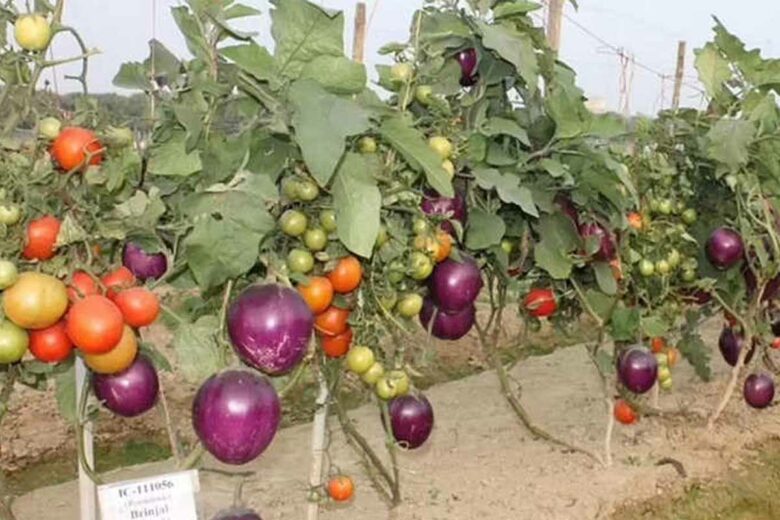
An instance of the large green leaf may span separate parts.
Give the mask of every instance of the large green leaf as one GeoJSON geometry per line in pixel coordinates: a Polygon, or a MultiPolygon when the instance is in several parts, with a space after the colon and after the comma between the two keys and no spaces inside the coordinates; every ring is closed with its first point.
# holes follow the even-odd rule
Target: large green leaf
{"type": "Polygon", "coordinates": [[[527,133],[516,121],[510,119],[495,117],[490,117],[485,123],[481,129],[482,133],[487,136],[502,135],[508,135],[515,138],[526,146],[531,146],[531,143],[527,133]]]}
{"type": "Polygon", "coordinates": [[[196,150],[189,153],[186,150],[185,140],[186,138],[184,132],[176,132],[166,141],[157,143],[152,147],[147,170],[151,174],[165,176],[188,176],[200,171],[202,167],[200,153],[196,150]]]}
{"type": "Polygon", "coordinates": [[[514,0],[516,1],[504,2],[494,8],[494,16],[498,19],[524,15],[542,8],[542,4],[526,0],[514,0]]]}
{"type": "Polygon", "coordinates": [[[640,327],[640,314],[638,308],[628,308],[621,305],[614,310],[610,324],[611,334],[612,338],[616,341],[633,341],[637,340],[640,327]]]}
{"type": "Polygon", "coordinates": [[[584,104],[581,91],[572,85],[555,83],[549,90],[545,102],[549,115],[556,123],[555,137],[561,139],[570,139],[584,134],[590,131],[592,119],[592,115],[587,109],[584,104]]]}
{"type": "Polygon", "coordinates": [[[373,175],[382,169],[378,157],[349,153],[345,158],[334,179],[332,191],[336,210],[338,237],[347,249],[356,254],[367,258],[371,256],[380,226],[380,213],[382,198],[373,175]]]}
{"type": "Polygon", "coordinates": [[[686,312],[686,323],[680,340],[677,345],[683,357],[693,366],[696,373],[703,381],[710,381],[712,376],[710,365],[710,355],[711,349],[702,339],[699,332],[697,313],[693,311],[686,312]]]}
{"type": "Polygon", "coordinates": [[[272,33],[275,43],[275,57],[279,72],[289,77],[298,78],[305,64],[322,55],[343,56],[343,46],[344,18],[341,12],[332,12],[305,0],[271,0],[275,8],[271,11],[272,25],[272,33]]]}
{"type": "Polygon", "coordinates": [[[187,46],[191,53],[208,64],[210,57],[211,47],[207,41],[201,29],[202,25],[198,21],[195,15],[185,6],[171,7],[172,15],[184,38],[187,46]]]}
{"type": "Polygon", "coordinates": [[[357,94],[365,89],[367,80],[366,70],[364,65],[342,56],[332,56],[324,55],[316,58],[306,64],[301,73],[301,78],[313,79],[319,83],[328,91],[338,94],[357,94]]]}
{"type": "Polygon", "coordinates": [[[277,77],[276,64],[273,58],[265,48],[251,41],[251,43],[227,47],[220,49],[220,53],[228,59],[234,62],[240,68],[257,79],[264,81],[272,81],[277,77]]]}
{"type": "Polygon", "coordinates": [[[505,233],[506,229],[504,221],[498,216],[494,214],[488,213],[480,209],[473,209],[469,215],[468,228],[466,233],[465,244],[469,249],[478,250],[486,249],[492,246],[499,245],[505,233]]]}
{"type": "Polygon", "coordinates": [[[383,138],[399,151],[412,168],[421,169],[425,172],[428,184],[440,194],[446,197],[454,196],[452,184],[447,173],[442,167],[441,159],[427,144],[422,133],[413,128],[407,120],[400,117],[395,117],[385,121],[380,128],[379,131],[383,138]]]}
{"type": "Polygon", "coordinates": [[[571,274],[574,263],[570,254],[578,247],[579,237],[570,219],[563,214],[545,214],[540,217],[537,230],[540,238],[534,249],[534,255],[537,266],[545,270],[555,279],[567,279],[571,274]]]}
{"type": "Polygon", "coordinates": [[[707,136],[708,140],[707,150],[709,157],[726,165],[733,170],[747,163],[749,159],[749,146],[753,141],[756,130],[754,125],[748,121],[732,119],[721,119],[712,127],[707,136]]]}
{"type": "Polygon", "coordinates": [[[293,121],[297,139],[302,151],[303,157],[315,179],[323,186],[327,185],[335,170],[345,150],[345,141],[347,137],[365,132],[370,126],[369,113],[353,101],[339,97],[326,91],[319,83],[311,80],[301,80],[294,83],[290,90],[290,99],[294,108],[293,121]]]}
{"type": "Polygon", "coordinates": [[[520,179],[511,173],[505,173],[503,174],[496,169],[488,168],[474,169],[474,174],[480,187],[487,190],[496,189],[499,196],[504,202],[514,204],[518,206],[526,213],[537,218],[539,214],[533,199],[533,195],[530,189],[520,185],[520,179]]]}
{"type": "Polygon", "coordinates": [[[539,74],[539,67],[532,40],[529,35],[520,32],[508,26],[497,24],[491,25],[479,21],[478,26],[483,36],[483,44],[487,47],[494,50],[504,59],[512,64],[525,82],[529,91],[533,93],[538,88],[539,74]]]}
{"type": "Polygon", "coordinates": [[[233,220],[218,220],[211,216],[198,219],[190,235],[184,241],[184,255],[188,265],[201,289],[207,290],[220,285],[229,279],[243,275],[258,262],[259,245],[263,235],[250,230],[233,220]]]}
{"type": "Polygon", "coordinates": [[[698,72],[700,80],[704,86],[709,96],[714,97],[721,93],[724,82],[731,78],[731,70],[728,63],[721,55],[714,44],[710,42],[706,44],[703,48],[695,50],[695,66],[698,72]]]}
{"type": "Polygon", "coordinates": [[[223,350],[219,345],[216,338],[219,328],[219,320],[215,315],[201,316],[194,324],[186,323],[180,324],[175,333],[173,341],[173,347],[176,353],[179,368],[186,381],[193,384],[201,382],[222,369],[226,366],[226,362],[223,350]]]}
{"type": "Polygon", "coordinates": [[[601,291],[608,295],[615,295],[617,292],[617,285],[611,266],[606,262],[594,262],[592,266],[596,277],[597,283],[601,291]]]}

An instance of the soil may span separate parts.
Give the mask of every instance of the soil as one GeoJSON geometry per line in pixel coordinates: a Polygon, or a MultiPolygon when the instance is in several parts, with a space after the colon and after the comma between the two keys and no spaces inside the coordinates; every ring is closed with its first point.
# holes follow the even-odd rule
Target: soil
{"type": "MultiPolygon", "coordinates": [[[[625,505],[667,495],[738,468],[756,444],[780,435],[780,418],[772,408],[763,412],[751,411],[736,395],[713,433],[705,430],[705,418],[724,388],[728,367],[713,354],[714,382],[702,384],[685,362],[674,369],[674,390],[661,395],[660,404],[664,409],[684,409],[689,416],[646,417],[632,427],[616,427],[613,442],[614,464],[606,469],[583,455],[568,453],[532,437],[521,426],[500,393],[496,375],[490,371],[431,387],[425,391],[436,412],[435,432],[425,447],[399,455],[404,504],[390,511],[366,478],[358,456],[346,444],[334,419],[330,426],[332,437],[328,452],[332,470],[353,475],[357,486],[355,500],[344,506],[324,505],[320,518],[347,520],[367,519],[422,520],[487,518],[493,520],[631,519],[640,517],[636,509],[625,505]],[[683,466],[686,478],[672,464],[656,465],[670,456],[683,466]]],[[[606,416],[598,378],[583,347],[561,348],[549,355],[526,358],[511,371],[513,380],[522,384],[522,401],[537,424],[558,436],[595,452],[603,450],[606,416]]],[[[302,424],[282,429],[269,449],[259,460],[240,468],[226,467],[208,458],[200,474],[199,513],[204,520],[230,504],[236,478],[209,470],[254,471],[244,487],[244,499],[267,520],[304,518],[308,493],[310,424],[302,424]]],[[[46,519],[77,518],[76,483],[69,482],[36,490],[18,498],[12,505],[18,519],[46,519]]],[[[36,409],[20,420],[3,427],[2,439],[12,433],[11,452],[30,445],[21,439],[46,437],[49,442],[59,443],[68,433],[53,433],[52,410],[36,409]]],[[[375,405],[366,405],[351,412],[352,419],[377,450],[382,450],[383,434],[375,405]]],[[[153,417],[129,422],[101,421],[99,428],[116,442],[120,431],[155,429],[153,417]]],[[[107,474],[108,480],[120,480],[172,470],[171,460],[124,469],[107,474]]],[[[482,364],[469,341],[437,346],[452,352],[472,351],[466,357],[482,364]]],[[[716,345],[718,329],[716,323],[705,330],[707,344],[716,345]]],[[[178,407],[184,405],[186,391],[180,396],[171,396],[178,407]]],[[[8,450],[4,449],[4,465],[8,459],[8,450]]]]}

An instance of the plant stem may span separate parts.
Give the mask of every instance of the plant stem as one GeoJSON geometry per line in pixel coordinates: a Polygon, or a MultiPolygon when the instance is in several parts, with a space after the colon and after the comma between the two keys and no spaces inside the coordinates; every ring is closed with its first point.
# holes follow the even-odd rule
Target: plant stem
{"type": "Polygon", "coordinates": [[[173,456],[178,467],[182,461],[180,447],[177,433],[172,422],[162,379],[159,379],[159,400],[161,413],[168,436],[173,456]]]}
{"type": "Polygon", "coordinates": [[[86,417],[87,406],[91,389],[90,381],[92,376],[87,375],[84,380],[83,386],[81,390],[80,398],[78,406],[76,421],[78,455],[80,464],[86,474],[97,486],[104,482],[89,464],[86,455],[86,449],[84,441],[84,424],[89,421],[86,417]]]}
{"type": "MultiPolygon", "coordinates": [[[[312,459],[309,477],[309,485],[311,490],[319,489],[322,485],[323,461],[326,443],[327,430],[326,432],[329,403],[329,388],[324,375],[321,370],[318,373],[319,392],[316,401],[316,411],[312,428],[311,449],[312,459]]],[[[319,502],[313,501],[309,501],[307,508],[307,520],[317,520],[319,513],[319,502]]]]}
{"type": "Polygon", "coordinates": [[[735,366],[732,368],[729,380],[720,400],[708,420],[707,427],[708,431],[712,430],[716,422],[728,404],[735,389],[743,366],[747,356],[751,349],[752,333],[749,327],[743,329],[744,344],[741,349],[735,366]]]}
{"type": "Polygon", "coordinates": [[[400,475],[396,452],[397,448],[396,442],[391,430],[391,420],[389,412],[389,407],[387,401],[380,401],[380,407],[386,429],[386,444],[387,450],[390,456],[393,475],[393,482],[391,489],[392,504],[397,505],[401,503],[400,486],[400,475]]]}

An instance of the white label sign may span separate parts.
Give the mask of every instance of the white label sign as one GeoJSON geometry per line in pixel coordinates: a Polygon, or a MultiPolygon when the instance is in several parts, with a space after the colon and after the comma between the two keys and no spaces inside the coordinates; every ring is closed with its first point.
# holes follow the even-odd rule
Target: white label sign
{"type": "Polygon", "coordinates": [[[197,520],[197,516],[194,493],[199,490],[198,472],[195,470],[181,472],[100,486],[97,490],[102,520],[197,520]]]}

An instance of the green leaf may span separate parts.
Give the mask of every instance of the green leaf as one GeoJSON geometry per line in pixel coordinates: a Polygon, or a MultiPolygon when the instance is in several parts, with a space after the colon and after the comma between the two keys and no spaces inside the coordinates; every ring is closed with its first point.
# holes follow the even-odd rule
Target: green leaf
{"type": "Polygon", "coordinates": [[[494,8],[493,12],[495,19],[507,18],[525,15],[531,12],[541,9],[542,5],[538,3],[526,0],[517,0],[515,1],[502,3],[494,8]]]}
{"type": "Polygon", "coordinates": [[[614,310],[610,324],[612,338],[616,341],[633,341],[637,340],[640,323],[640,314],[638,309],[634,308],[627,308],[621,305],[614,310]]]}
{"type": "Polygon", "coordinates": [[[643,318],[642,317],[641,324],[643,335],[653,338],[656,337],[661,337],[667,334],[671,326],[661,317],[657,315],[651,315],[643,318]]]}
{"type": "Polygon", "coordinates": [[[694,369],[696,373],[702,380],[706,382],[711,380],[712,374],[710,366],[711,348],[703,341],[699,332],[699,322],[697,313],[694,311],[688,311],[685,316],[686,322],[682,332],[681,338],[677,345],[682,355],[694,369]]]}
{"type": "Polygon", "coordinates": [[[511,173],[502,174],[498,170],[494,169],[476,168],[474,172],[478,185],[485,190],[496,189],[499,196],[504,202],[514,204],[518,206],[526,213],[537,218],[539,214],[533,200],[533,195],[530,189],[520,185],[520,178],[511,173]]]}
{"type": "Polygon", "coordinates": [[[429,42],[444,41],[454,47],[459,45],[464,40],[468,40],[472,38],[472,32],[469,27],[459,15],[453,12],[439,11],[430,11],[428,12],[418,11],[413,20],[413,26],[416,27],[417,21],[417,16],[421,14],[419,35],[422,42],[429,42]]]}
{"type": "Polygon", "coordinates": [[[570,218],[560,214],[545,214],[540,217],[537,229],[540,239],[534,250],[535,261],[538,266],[546,271],[555,279],[567,279],[571,274],[574,263],[571,257],[571,252],[578,247],[579,237],[570,218]]]}
{"type": "Polygon", "coordinates": [[[182,64],[178,58],[172,53],[160,42],[154,39],[149,42],[150,48],[150,56],[144,63],[145,70],[149,72],[154,71],[155,78],[164,77],[170,80],[177,77],[182,72],[182,64]]]}
{"type": "Polygon", "coordinates": [[[129,223],[138,228],[151,229],[155,228],[159,220],[166,211],[166,207],[160,196],[159,191],[156,187],[151,187],[148,194],[141,190],[136,191],[128,200],[115,206],[111,214],[113,218],[129,223]]]}
{"type": "Polygon", "coordinates": [[[119,71],[114,77],[112,82],[114,86],[127,89],[150,91],[152,87],[148,77],[147,71],[142,63],[134,62],[130,62],[121,64],[119,71]]]}
{"type": "Polygon", "coordinates": [[[306,162],[314,178],[323,186],[327,185],[334,172],[345,149],[345,141],[347,137],[365,132],[370,126],[369,116],[368,112],[351,100],[341,98],[326,91],[321,85],[311,80],[301,80],[294,83],[290,90],[290,99],[294,109],[292,122],[296,132],[296,136],[306,162]]]}
{"type": "Polygon", "coordinates": [[[411,167],[418,170],[422,169],[425,173],[428,184],[441,195],[447,197],[455,196],[452,184],[447,173],[441,166],[442,162],[439,156],[428,146],[422,133],[411,126],[406,120],[399,117],[395,117],[385,121],[380,128],[379,132],[385,140],[398,150],[411,167]]]}
{"type": "Polygon", "coordinates": [[[142,342],[139,345],[140,351],[143,355],[147,356],[157,369],[168,372],[172,372],[173,368],[167,358],[154,344],[142,342]]]}
{"type": "Polygon", "coordinates": [[[259,246],[263,235],[249,230],[244,226],[232,220],[219,220],[209,216],[196,221],[193,232],[184,240],[184,255],[188,265],[201,289],[206,290],[220,285],[229,279],[243,275],[258,262],[259,246]]]}
{"type": "Polygon", "coordinates": [[[615,360],[612,354],[603,350],[599,350],[596,354],[595,358],[595,362],[598,364],[600,372],[604,374],[612,374],[616,372],[615,360]]]}
{"type": "Polygon", "coordinates": [[[218,342],[216,336],[219,330],[219,321],[216,316],[206,315],[199,318],[194,324],[186,323],[180,324],[177,329],[173,341],[173,347],[177,357],[179,369],[187,382],[197,384],[226,367],[226,362],[224,353],[218,342]]]}
{"type": "Polygon", "coordinates": [[[594,262],[592,265],[596,278],[597,283],[601,291],[610,296],[617,294],[617,285],[611,266],[606,262],[594,262]]]}
{"type": "Polygon", "coordinates": [[[223,15],[226,20],[239,18],[260,15],[261,11],[255,8],[242,4],[236,4],[229,7],[224,11],[223,15]]]}
{"type": "Polygon", "coordinates": [[[220,49],[220,53],[226,58],[234,62],[242,70],[256,78],[262,81],[274,81],[277,77],[276,64],[273,58],[267,50],[253,42],[247,44],[231,46],[220,49]]]}
{"type": "Polygon", "coordinates": [[[483,36],[483,43],[486,47],[494,50],[504,59],[512,64],[523,79],[529,91],[533,93],[537,90],[539,78],[539,68],[532,40],[529,36],[505,25],[490,25],[484,22],[478,22],[478,26],[483,36]]]}
{"type": "Polygon", "coordinates": [[[332,56],[322,55],[305,64],[301,73],[301,79],[312,79],[318,82],[328,91],[337,94],[357,94],[365,89],[367,80],[366,70],[364,65],[342,56],[332,56]]]}
{"type": "Polygon", "coordinates": [[[191,53],[202,60],[207,63],[210,61],[210,56],[211,48],[202,31],[199,23],[195,15],[185,6],[171,7],[172,15],[184,38],[187,46],[191,53]]]}
{"type": "Polygon", "coordinates": [[[75,374],[75,367],[72,363],[69,369],[54,376],[55,386],[55,395],[60,415],[68,422],[75,423],[77,416],[76,387],[75,374]]]}
{"type": "Polygon", "coordinates": [[[75,243],[82,242],[88,239],[89,235],[78,222],[78,220],[69,212],[62,221],[56,242],[56,247],[63,247],[75,243]]]}
{"type": "Polygon", "coordinates": [[[305,0],[271,0],[274,7],[271,12],[272,26],[271,32],[275,42],[275,57],[280,74],[295,78],[299,76],[305,64],[322,55],[343,56],[344,17],[341,12],[333,13],[305,0]]]}
{"type": "Polygon", "coordinates": [[[703,48],[695,50],[695,66],[698,72],[699,78],[706,90],[708,95],[712,97],[717,97],[723,90],[724,83],[730,79],[732,74],[728,61],[722,57],[714,43],[708,42],[703,48]]]}
{"type": "Polygon", "coordinates": [[[581,91],[571,84],[556,82],[550,89],[545,99],[545,104],[550,116],[556,123],[555,137],[559,139],[569,139],[586,133],[590,131],[593,116],[587,109],[584,104],[581,91]]]}
{"type": "Polygon", "coordinates": [[[467,248],[474,250],[482,250],[499,244],[504,236],[506,229],[504,221],[497,215],[485,212],[480,209],[475,209],[470,212],[465,241],[467,248]]]}
{"type": "Polygon", "coordinates": [[[603,321],[605,323],[609,322],[616,300],[616,298],[605,294],[603,292],[592,289],[587,289],[585,295],[585,297],[590,307],[603,321]]]}
{"type": "Polygon", "coordinates": [[[486,121],[481,130],[482,133],[487,136],[504,135],[508,135],[514,137],[519,141],[526,146],[531,146],[531,143],[527,133],[516,121],[510,119],[495,117],[491,117],[486,121]]]}
{"type": "Polygon", "coordinates": [[[380,213],[382,198],[373,174],[380,172],[382,166],[378,158],[349,152],[345,158],[334,179],[332,190],[336,215],[338,237],[347,249],[360,256],[370,257],[375,245],[380,225],[380,213]]]}
{"type": "Polygon", "coordinates": [[[175,132],[168,141],[159,142],[154,144],[151,151],[147,169],[150,174],[165,176],[188,176],[198,172],[202,169],[200,154],[197,150],[187,153],[185,145],[185,136],[184,132],[175,132]]]}
{"type": "Polygon", "coordinates": [[[752,123],[743,120],[721,119],[711,129],[707,135],[707,152],[709,157],[724,164],[733,170],[747,163],[749,159],[749,148],[754,138],[756,129],[752,123]]]}

